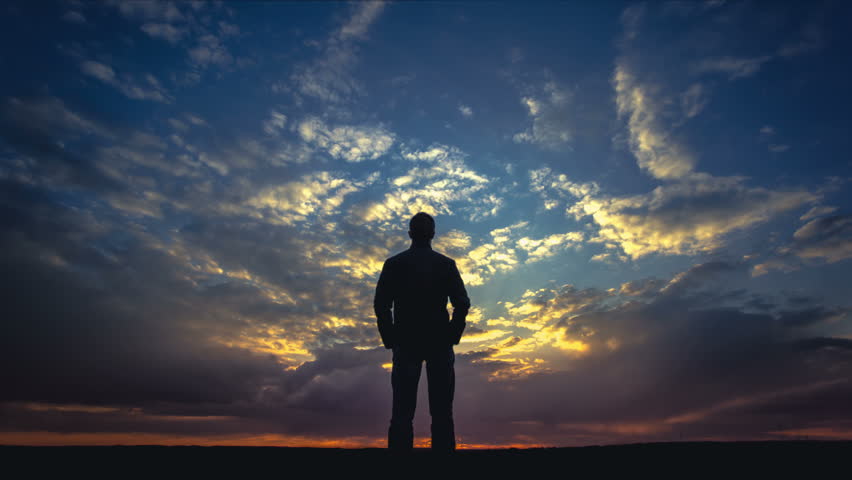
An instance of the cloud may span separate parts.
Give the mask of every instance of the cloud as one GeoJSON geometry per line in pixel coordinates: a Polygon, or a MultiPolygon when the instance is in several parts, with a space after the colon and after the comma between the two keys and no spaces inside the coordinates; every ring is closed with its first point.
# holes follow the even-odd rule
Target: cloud
{"type": "Polygon", "coordinates": [[[832,213],[836,211],[838,207],[830,206],[813,206],[809,211],[802,215],[799,219],[805,221],[821,216],[827,215],[832,213]]]}
{"type": "Polygon", "coordinates": [[[111,67],[94,61],[86,61],[81,64],[81,70],[88,75],[92,76],[106,83],[115,82],[115,73],[111,67]]]}
{"type": "Polygon", "coordinates": [[[189,33],[184,29],[178,28],[166,23],[145,23],[140,27],[143,32],[154,38],[159,38],[165,40],[173,45],[177,44],[183,36],[189,33]]]}
{"type": "Polygon", "coordinates": [[[682,178],[690,174],[694,169],[696,161],[680,144],[671,140],[670,136],[660,123],[660,108],[656,101],[649,93],[649,88],[638,81],[623,59],[617,62],[613,79],[616,96],[616,103],[619,116],[627,116],[631,150],[636,157],[640,168],[658,179],[669,180],[682,178]]]}
{"type": "Polygon", "coordinates": [[[417,182],[401,183],[397,184],[377,202],[371,202],[356,209],[355,213],[363,222],[377,224],[384,228],[389,228],[392,223],[400,221],[421,211],[435,215],[452,215],[454,212],[453,205],[460,205],[460,209],[473,212],[477,204],[470,202],[471,197],[478,203],[493,201],[494,197],[488,196],[477,198],[473,195],[485,189],[485,184],[463,179],[453,179],[446,175],[446,171],[440,168],[421,170],[413,173],[424,173],[417,182]]]}
{"type": "Polygon", "coordinates": [[[531,191],[539,194],[543,200],[545,209],[550,210],[560,205],[563,199],[573,200],[576,197],[582,198],[588,195],[592,195],[596,194],[600,191],[600,187],[594,182],[582,183],[571,181],[566,174],[554,174],[549,167],[541,167],[541,168],[528,171],[531,191]]]}
{"type": "MultiPolygon", "coordinates": [[[[512,384],[496,405],[489,405],[481,415],[498,423],[520,418],[538,427],[535,437],[541,441],[551,435],[564,441],[573,434],[580,435],[576,441],[587,445],[590,433],[636,439],[662,438],[685,426],[692,436],[724,435],[734,439],[743,432],[769,431],[777,426],[752,415],[751,411],[782,411],[809,398],[825,395],[834,413],[851,392],[841,375],[828,373],[809,363],[821,357],[830,365],[843,355],[837,350],[832,361],[824,358],[833,341],[812,341],[813,330],[842,314],[842,310],[818,309],[759,314],[747,314],[738,307],[720,307],[718,298],[738,298],[736,293],[717,290],[745,273],[745,265],[719,262],[696,265],[667,282],[679,288],[659,289],[666,282],[648,278],[638,282],[640,294],[631,286],[623,289],[632,295],[622,299],[612,290],[579,289],[571,285],[526,291],[518,301],[504,304],[511,319],[531,332],[510,343],[483,351],[471,361],[495,382],[512,384]],[[703,378],[700,392],[686,391],[676,386],[686,378],[703,378]],[[665,407],[653,400],[663,391],[668,393],[665,407]],[[555,422],[563,427],[553,432],[542,428],[555,422]],[[606,430],[591,428],[588,423],[610,425],[606,430]],[[726,430],[731,423],[739,425],[743,431],[726,430]],[[543,404],[560,404],[560,409],[543,408],[543,404]],[[779,365],[784,365],[784,375],[778,374],[779,365]]],[[[797,416],[797,423],[817,422],[821,415],[797,416]]]]}
{"type": "Polygon", "coordinates": [[[86,24],[86,18],[82,13],[72,10],[67,12],[62,16],[62,20],[69,23],[82,24],[86,24]]]}
{"type": "Polygon", "coordinates": [[[419,161],[442,162],[464,155],[456,148],[451,148],[441,145],[433,145],[425,150],[404,150],[402,154],[403,158],[413,161],[419,161]]]}
{"type": "Polygon", "coordinates": [[[789,58],[816,51],[822,48],[825,44],[824,34],[820,25],[821,19],[813,19],[804,24],[801,30],[799,39],[786,43],[779,48],[777,54],[782,57],[789,58]]]}
{"type": "MultiPolygon", "coordinates": [[[[309,145],[298,141],[292,141],[289,136],[285,139],[282,131],[273,124],[267,124],[273,128],[274,135],[267,135],[256,136],[248,134],[238,134],[234,136],[208,136],[203,149],[189,144],[185,149],[187,154],[196,157],[198,161],[216,171],[219,175],[224,176],[231,172],[237,172],[241,175],[251,175],[251,170],[271,166],[279,167],[296,164],[305,163],[316,158],[316,149],[309,145]]],[[[196,126],[200,127],[210,127],[206,122],[196,126]]],[[[186,115],[187,123],[197,125],[189,120],[190,116],[186,115]]]]}
{"type": "Polygon", "coordinates": [[[334,103],[342,102],[351,96],[362,93],[362,86],[350,75],[349,71],[355,60],[349,51],[335,51],[328,53],[326,58],[321,59],[311,64],[297,66],[296,71],[291,77],[291,81],[296,84],[297,90],[304,95],[315,97],[327,102],[334,103]]]}
{"type": "MultiPolygon", "coordinates": [[[[205,435],[213,440],[241,434],[312,435],[317,438],[366,436],[354,444],[385,438],[381,425],[372,420],[390,411],[385,351],[380,347],[368,303],[376,266],[388,252],[380,234],[343,223],[327,231],[325,221],[310,221],[344,211],[348,180],[330,172],[260,189],[245,185],[256,201],[247,211],[209,217],[204,209],[194,209],[192,221],[163,239],[130,222],[61,204],[30,186],[6,184],[0,190],[5,211],[0,238],[9,248],[0,252],[0,265],[23,273],[3,286],[12,298],[6,309],[23,323],[3,323],[2,347],[3,412],[12,413],[14,431],[102,431],[106,424],[117,431],[205,435]],[[38,289],[64,293],[48,303],[38,302],[38,289]],[[293,224],[270,222],[273,214],[293,215],[293,224]],[[127,232],[120,244],[102,241],[117,231],[127,232]],[[9,368],[28,364],[29,378],[9,368]],[[270,217],[256,218],[252,212],[266,209],[270,217]]],[[[736,290],[726,290],[745,274],[747,264],[721,261],[697,264],[667,279],[641,278],[610,289],[572,285],[534,287],[504,304],[499,316],[480,318],[456,355],[458,384],[468,392],[453,405],[459,418],[465,418],[467,442],[516,442],[533,428],[538,442],[558,444],[661,439],[682,425],[695,435],[761,435],[777,426],[749,412],[775,412],[795,419],[798,427],[814,426],[818,415],[800,413],[795,406],[818,398],[834,420],[846,420],[852,391],[837,378],[846,378],[843,341],[820,330],[846,313],[842,308],[819,304],[792,308],[773,301],[765,314],[746,313],[738,303],[746,299],[736,290]],[[685,379],[702,379],[694,389],[682,389],[685,379]]],[[[482,249],[483,271],[508,263],[498,255],[516,247],[529,225],[523,222],[489,232],[491,249],[482,249]]],[[[471,235],[456,230],[442,236],[447,252],[477,248],[471,235]]]]}
{"type": "Polygon", "coordinates": [[[187,124],[181,120],[176,118],[169,118],[168,123],[174,128],[181,131],[187,131],[189,128],[187,124]]]}
{"type": "Polygon", "coordinates": [[[155,2],[139,1],[107,0],[108,4],[118,9],[121,14],[130,19],[157,20],[162,20],[168,22],[183,20],[184,16],[175,5],[173,2],[155,2]]]}
{"type": "Polygon", "coordinates": [[[727,55],[707,58],[692,62],[690,68],[693,74],[724,74],[732,81],[737,79],[750,77],[759,72],[763,65],[770,61],[780,59],[788,59],[818,50],[824,45],[824,36],[818,21],[812,19],[805,23],[800,32],[799,39],[786,42],[779,47],[775,53],[750,57],[735,56],[727,55]]]}
{"type": "Polygon", "coordinates": [[[504,198],[494,193],[487,193],[481,196],[475,197],[469,207],[464,210],[470,212],[469,220],[473,222],[477,222],[496,217],[505,206],[505,202],[504,198]]]}
{"type": "Polygon", "coordinates": [[[334,158],[343,159],[348,162],[361,162],[367,160],[374,160],[384,155],[394,143],[394,135],[380,126],[375,127],[359,126],[346,126],[328,127],[323,121],[316,117],[309,117],[299,123],[296,129],[303,140],[324,150],[334,158]]]}
{"type": "MultiPolygon", "coordinates": [[[[777,190],[745,185],[746,178],[737,176],[719,177],[696,171],[697,162],[682,142],[671,134],[671,127],[664,120],[673,116],[668,106],[672,103],[662,92],[662,86],[637,77],[637,58],[625,53],[616,60],[613,82],[619,116],[627,118],[630,148],[641,170],[664,183],[646,194],[623,197],[615,197],[602,194],[575,192],[578,201],[565,210],[577,220],[588,217],[598,226],[597,235],[589,241],[602,243],[607,251],[595,257],[596,261],[613,258],[605,253],[623,254],[634,260],[653,253],[690,255],[715,251],[725,245],[725,238],[729,233],[751,227],[799,206],[818,201],[821,196],[800,188],[777,190]]],[[[531,183],[542,192],[546,207],[557,205],[549,197],[555,188],[531,176],[531,183]]],[[[682,105],[682,119],[690,118],[690,109],[682,105]]],[[[764,127],[761,135],[771,135],[775,130],[764,127]]],[[[721,62],[717,67],[731,63],[721,62]]]]}
{"type": "Polygon", "coordinates": [[[504,302],[504,306],[508,314],[516,320],[516,325],[532,330],[539,330],[549,324],[581,313],[595,310],[600,308],[604,300],[612,296],[612,292],[600,290],[595,288],[579,289],[569,283],[556,289],[546,288],[525,291],[518,302],[504,302]]]}
{"type": "Polygon", "coordinates": [[[4,103],[4,113],[7,118],[18,118],[22,127],[37,129],[42,133],[71,134],[92,134],[109,138],[113,136],[113,132],[108,128],[100,123],[71,110],[61,99],[54,97],[30,98],[8,97],[4,103]]]}
{"type": "Polygon", "coordinates": [[[734,80],[740,78],[745,78],[756,74],[764,64],[774,57],[770,55],[764,55],[762,56],[749,58],[743,57],[733,57],[729,56],[705,59],[695,62],[691,67],[694,74],[715,73],[720,73],[728,75],[729,80],[734,80]]]}
{"type": "Polygon", "coordinates": [[[782,153],[788,151],[790,148],[790,146],[785,144],[769,144],[767,149],[771,152],[776,153],[782,153]]]}
{"type": "Polygon", "coordinates": [[[639,28],[646,14],[646,6],[642,4],[630,6],[624,9],[621,14],[620,19],[623,29],[623,36],[626,41],[634,41],[639,34],[639,28]]]}
{"type": "Polygon", "coordinates": [[[384,8],[384,2],[376,1],[368,1],[361,4],[353,11],[353,15],[342,25],[336,34],[337,40],[344,41],[352,38],[356,39],[363,38],[366,34],[369,28],[384,8]]]}
{"type": "Polygon", "coordinates": [[[522,49],[518,47],[513,47],[509,49],[507,56],[510,62],[513,63],[518,63],[524,59],[524,53],[522,49]]]}
{"type": "Polygon", "coordinates": [[[164,196],[158,192],[150,190],[145,190],[138,194],[130,192],[118,192],[108,193],[104,195],[104,201],[115,210],[134,216],[149,217],[159,219],[163,218],[161,206],[166,200],[164,196]]]}
{"type": "MultiPolygon", "coordinates": [[[[5,252],[0,260],[8,268],[22,268],[25,274],[3,286],[8,292],[18,292],[17,299],[5,307],[21,322],[17,325],[6,324],[3,330],[14,329],[18,340],[30,344],[25,350],[2,345],[3,365],[28,365],[29,377],[4,368],[0,374],[6,384],[15,388],[3,390],[3,401],[31,399],[89,404],[150,405],[152,401],[194,402],[203,399],[215,402],[236,400],[254,389],[261,378],[277,370],[275,362],[231,349],[217,348],[191,333],[186,320],[205,315],[196,309],[194,314],[179,305],[185,301],[195,302],[192,287],[176,271],[168,255],[129,239],[122,247],[98,245],[98,239],[116,226],[95,217],[92,213],[61,206],[31,187],[4,185],[4,203],[9,213],[28,211],[28,216],[6,216],[1,231],[4,244],[16,244],[17,259],[5,252]],[[38,303],[40,291],[60,292],[49,305],[38,303]],[[245,380],[228,385],[228,379],[241,370],[245,380]],[[26,231],[28,240],[11,235],[14,230],[26,231]],[[144,307],[142,302],[156,297],[160,300],[144,307]],[[104,338],[125,338],[119,344],[104,338]]],[[[4,331],[2,339],[12,339],[11,331],[4,331]]]]}
{"type": "Polygon", "coordinates": [[[357,62],[358,51],[357,42],[365,38],[368,30],[384,8],[384,2],[370,2],[357,3],[352,7],[351,17],[347,20],[323,42],[321,55],[313,61],[297,65],[290,78],[297,91],[304,95],[317,98],[328,103],[342,103],[354,95],[363,94],[363,87],[352,75],[351,71],[357,62]]]}
{"type": "MultiPolygon", "coordinates": [[[[200,164],[179,156],[175,158],[164,151],[168,148],[161,139],[153,135],[138,131],[129,134],[127,141],[118,144],[107,146],[100,146],[96,148],[96,162],[99,167],[110,174],[114,178],[121,181],[131,183],[137,182],[149,188],[153,188],[155,183],[153,179],[136,176],[132,173],[154,173],[146,170],[152,169],[158,172],[177,177],[194,177],[199,175],[198,170],[200,164]]],[[[143,195],[143,192],[135,192],[134,196],[143,195]]],[[[159,198],[158,196],[146,195],[150,198],[159,198]]]]}
{"type": "Polygon", "coordinates": [[[517,253],[510,238],[516,236],[518,231],[524,229],[528,226],[528,222],[520,222],[516,224],[493,230],[489,233],[492,242],[483,243],[468,251],[456,260],[461,274],[466,285],[475,286],[484,284],[496,274],[513,270],[520,264],[517,257],[517,253]]]}
{"type": "Polygon", "coordinates": [[[370,180],[366,182],[355,182],[342,175],[328,172],[317,172],[304,176],[300,179],[276,186],[266,188],[247,201],[247,205],[261,210],[268,211],[267,220],[273,223],[280,223],[291,225],[296,222],[304,221],[310,217],[331,215],[338,211],[346,196],[364,187],[370,180]]]}
{"type": "Polygon", "coordinates": [[[188,114],[185,114],[186,119],[192,124],[198,126],[206,126],[207,122],[202,118],[192,114],[186,113],[188,114]]]}
{"type": "Polygon", "coordinates": [[[799,39],[787,42],[782,45],[772,54],[749,57],[733,56],[729,55],[707,58],[692,62],[690,67],[693,74],[711,74],[718,73],[727,75],[729,80],[733,80],[750,77],[759,72],[763,65],[770,61],[780,58],[788,59],[818,50],[824,45],[824,36],[818,21],[812,19],[805,23],[800,32],[799,39]]]}
{"type": "Polygon", "coordinates": [[[456,230],[451,230],[451,231],[444,233],[433,240],[433,247],[448,255],[452,258],[463,256],[465,251],[471,246],[471,239],[470,235],[462,231],[456,230]]]}
{"type": "Polygon", "coordinates": [[[852,257],[852,216],[835,215],[811,220],[794,232],[793,236],[795,244],[793,248],[799,257],[808,258],[822,258],[831,263],[852,257]]]}
{"type": "Polygon", "coordinates": [[[85,61],[80,64],[81,71],[85,74],[95,78],[115,88],[129,98],[140,100],[151,100],[166,103],[171,103],[172,99],[166,90],[154,76],[150,74],[145,74],[144,77],[145,84],[140,84],[129,75],[124,75],[119,79],[112,67],[96,61],[85,61]]]}
{"type": "Polygon", "coordinates": [[[560,250],[575,246],[580,246],[584,239],[584,232],[567,232],[560,234],[553,234],[540,239],[535,239],[527,237],[523,237],[517,241],[517,246],[526,251],[527,255],[526,263],[532,263],[553,256],[560,250]]]}
{"type": "Polygon", "coordinates": [[[416,164],[402,174],[389,179],[389,190],[377,201],[369,201],[353,208],[352,215],[360,221],[382,229],[388,229],[419,211],[423,211],[435,215],[465,214],[472,222],[496,216],[503,204],[503,198],[488,190],[494,180],[474,170],[466,162],[467,155],[456,147],[434,144],[422,150],[413,150],[406,146],[402,147],[402,157],[416,164]]]}
{"type": "Polygon", "coordinates": [[[471,117],[473,116],[473,112],[472,108],[466,105],[460,104],[458,108],[459,108],[459,112],[465,117],[471,117]]]}
{"type": "Polygon", "coordinates": [[[612,252],[604,252],[597,254],[593,255],[589,260],[591,262],[599,262],[611,264],[616,264],[620,262],[624,262],[628,261],[628,257],[623,255],[612,252]]]}
{"type": "Polygon", "coordinates": [[[221,67],[228,67],[233,61],[233,57],[219,38],[211,34],[205,34],[198,38],[196,46],[188,50],[189,58],[197,65],[203,67],[211,65],[217,65],[221,67]]]}
{"type": "MultiPolygon", "coordinates": [[[[702,287],[710,285],[712,281],[717,280],[726,276],[736,276],[742,274],[745,270],[748,264],[744,261],[713,260],[693,265],[687,269],[673,275],[671,279],[663,286],[659,289],[659,293],[669,296],[681,296],[698,290],[702,287]]],[[[721,286],[717,281],[716,287],[721,286]]]]}
{"type": "Polygon", "coordinates": [[[22,171],[32,181],[57,188],[80,187],[102,192],[118,188],[116,181],[97,165],[96,156],[87,142],[75,141],[101,137],[107,140],[115,140],[118,133],[103,124],[73,111],[61,100],[55,97],[29,98],[10,97],[5,100],[0,108],[0,137],[12,151],[24,159],[33,159],[23,164],[22,171]]]}
{"type": "MultiPolygon", "coordinates": [[[[222,10],[223,5],[200,2],[185,2],[177,3],[169,1],[150,2],[148,1],[130,2],[119,0],[108,0],[108,4],[116,8],[124,17],[141,23],[140,30],[152,38],[161,39],[173,45],[177,45],[186,38],[188,46],[186,51],[192,70],[186,72],[172,73],[172,81],[184,85],[196,85],[201,79],[200,70],[211,66],[228,67],[235,63],[235,59],[224,42],[224,38],[239,35],[239,26],[220,20],[214,23],[213,17],[222,10]],[[209,11],[201,12],[209,7],[209,11]]],[[[241,65],[247,59],[236,59],[237,66],[241,65]]],[[[225,10],[230,15],[234,14],[225,10]]]]}
{"type": "MultiPolygon", "coordinates": [[[[529,222],[523,221],[505,227],[494,229],[489,232],[491,239],[465,251],[457,248],[452,252],[458,257],[457,262],[465,283],[473,286],[485,284],[494,275],[511,271],[520,266],[524,255],[526,264],[541,261],[569,248],[579,247],[584,239],[584,232],[569,232],[549,235],[542,238],[533,238],[522,235],[528,228],[529,222]]],[[[472,243],[469,236],[464,236],[465,245],[469,247],[472,243]]]]}
{"type": "Polygon", "coordinates": [[[571,115],[571,102],[573,93],[565,89],[552,80],[545,83],[540,92],[522,97],[520,102],[527,110],[529,116],[532,120],[532,125],[524,131],[514,134],[513,139],[515,143],[531,143],[551,149],[557,149],[569,144],[573,137],[573,119],[571,115]]]}
{"type": "Polygon", "coordinates": [[[840,215],[820,216],[812,218],[816,215],[826,215],[834,210],[830,207],[820,213],[812,213],[815,208],[802,216],[802,220],[811,219],[794,232],[792,243],[779,247],[761,263],[754,266],[751,274],[758,276],[765,274],[772,270],[781,270],[787,272],[796,270],[806,265],[818,265],[826,263],[835,263],[852,258],[852,216],[840,215]]]}
{"type": "Polygon", "coordinates": [[[576,220],[591,219],[597,227],[597,234],[589,239],[590,242],[601,243],[614,255],[603,253],[595,255],[592,260],[605,261],[617,258],[622,252],[634,260],[650,254],[694,254],[714,251],[725,245],[725,236],[736,230],[745,229],[766,221],[776,215],[818,200],[819,196],[800,189],[776,191],[760,187],[746,186],[744,177],[716,177],[703,173],[693,173],[677,182],[658,186],[649,193],[623,197],[606,195],[595,182],[582,183],[571,181],[566,174],[555,174],[548,166],[529,171],[531,191],[540,194],[545,209],[553,209],[564,202],[567,206],[565,212],[576,220]]]}
{"type": "Polygon", "coordinates": [[[269,135],[278,135],[279,133],[284,127],[288,118],[283,114],[275,110],[270,110],[270,116],[267,120],[263,122],[263,131],[269,135]]]}
{"type": "Polygon", "coordinates": [[[404,86],[412,82],[416,78],[416,74],[412,73],[410,74],[393,76],[390,80],[390,85],[396,88],[404,86]]]}
{"type": "Polygon", "coordinates": [[[566,210],[578,220],[588,216],[598,225],[598,234],[589,241],[602,243],[609,249],[618,249],[634,260],[653,253],[668,254],[692,254],[712,252],[725,245],[724,236],[736,230],[745,229],[766,221],[778,214],[818,200],[819,196],[800,189],[774,191],[761,187],[748,187],[742,177],[717,177],[697,173],[680,182],[659,186],[649,193],[625,197],[613,197],[605,195],[586,195],[566,210]]]}
{"type": "Polygon", "coordinates": [[[652,277],[641,279],[622,283],[619,289],[619,293],[627,297],[647,297],[656,295],[667,283],[663,280],[652,277]]]}
{"type": "MultiPolygon", "coordinates": [[[[404,227],[414,208],[438,213],[435,248],[456,258],[474,301],[467,332],[456,351],[458,396],[454,406],[465,444],[587,444],[718,438],[776,438],[797,432],[851,432],[850,340],[838,335],[849,322],[848,306],[792,295],[748,276],[752,262],[827,263],[848,260],[849,218],[820,203],[824,189],[758,187],[741,177],[719,177],[700,172],[696,161],[679,174],[664,161],[648,161],[651,188],[625,194],[562,166],[502,158],[426,140],[411,140],[373,120],[334,120],[337,104],[313,116],[293,116],[292,107],[310,112],[314,98],[293,87],[305,105],[266,104],[244,133],[229,133],[229,123],[205,105],[176,109],[145,103],[131,120],[74,99],[12,97],[0,102],[0,140],[4,157],[0,171],[0,264],[3,268],[7,321],[0,323],[0,416],[8,420],[1,438],[31,441],[264,443],[363,446],[382,446],[390,407],[388,352],[381,347],[370,300],[383,259],[408,245],[404,227]],[[599,275],[564,283],[565,266],[554,260],[588,250],[593,261],[622,261],[654,254],[706,253],[727,244],[730,235],[785,213],[801,215],[802,227],[775,254],[689,264],[649,277],[599,275]],[[549,212],[535,212],[539,199],[549,212]],[[185,111],[205,111],[206,120],[185,111]]],[[[689,81],[675,89],[653,82],[645,70],[624,59],[631,77],[624,94],[645,104],[629,104],[622,117],[636,136],[657,135],[647,156],[688,149],[672,133],[686,119],[701,114],[713,83],[689,81]]],[[[382,7],[355,5],[328,42],[361,42],[375,23],[382,7]]],[[[223,41],[237,29],[189,9],[226,6],[174,3],[193,33],[202,24],[223,41]]],[[[162,2],[128,9],[143,24],[182,25],[162,2]]],[[[550,99],[543,89],[523,90],[530,138],[550,99]]],[[[86,73],[98,83],[149,85],[101,62],[86,73]]],[[[428,426],[428,409],[420,409],[418,421],[428,426]]],[[[587,270],[617,271],[591,262],[587,270]]],[[[194,36],[178,40],[195,47],[194,36]]]]}
{"type": "Polygon", "coordinates": [[[238,36],[240,33],[240,26],[223,21],[218,22],[220,33],[224,36],[238,36]]]}
{"type": "Polygon", "coordinates": [[[684,117],[688,119],[697,116],[705,107],[709,101],[707,96],[706,87],[699,83],[694,83],[681,96],[681,104],[684,117]]]}

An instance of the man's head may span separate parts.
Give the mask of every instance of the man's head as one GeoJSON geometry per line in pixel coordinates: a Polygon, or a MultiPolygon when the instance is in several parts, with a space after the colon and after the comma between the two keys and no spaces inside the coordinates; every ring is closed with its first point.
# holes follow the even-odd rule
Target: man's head
{"type": "Polygon", "coordinates": [[[432,239],[435,233],[435,223],[433,218],[428,214],[424,212],[419,212],[411,218],[409,225],[409,237],[416,242],[426,242],[432,239]]]}

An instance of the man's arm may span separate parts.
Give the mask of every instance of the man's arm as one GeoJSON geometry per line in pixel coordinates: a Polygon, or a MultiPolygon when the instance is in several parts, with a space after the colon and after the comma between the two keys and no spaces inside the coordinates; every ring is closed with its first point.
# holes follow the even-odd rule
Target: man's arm
{"type": "Polygon", "coordinates": [[[379,277],[375,292],[374,303],[374,309],[376,316],[378,329],[383,343],[386,349],[393,348],[395,340],[393,337],[393,318],[391,310],[393,303],[391,272],[387,262],[385,262],[379,277]]]}
{"type": "Polygon", "coordinates": [[[466,324],[466,316],[470,307],[470,302],[465,289],[463,281],[456,265],[455,261],[452,261],[450,270],[449,293],[449,298],[453,308],[452,318],[450,324],[451,343],[458,346],[466,324]]]}

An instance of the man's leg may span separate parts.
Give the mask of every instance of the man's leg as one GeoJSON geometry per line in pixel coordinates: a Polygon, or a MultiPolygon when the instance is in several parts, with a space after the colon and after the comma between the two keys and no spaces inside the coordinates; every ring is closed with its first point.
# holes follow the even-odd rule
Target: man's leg
{"type": "Polygon", "coordinates": [[[455,384],[454,365],[454,353],[451,345],[430,354],[427,360],[427,375],[429,395],[430,412],[432,419],[431,430],[433,451],[455,451],[455,441],[452,405],[453,401],[455,384]]]}
{"type": "Polygon", "coordinates": [[[413,447],[413,422],[416,405],[417,389],[422,367],[422,359],[399,347],[393,347],[392,379],[393,399],[392,416],[388,433],[388,448],[397,451],[410,451],[413,447]]]}

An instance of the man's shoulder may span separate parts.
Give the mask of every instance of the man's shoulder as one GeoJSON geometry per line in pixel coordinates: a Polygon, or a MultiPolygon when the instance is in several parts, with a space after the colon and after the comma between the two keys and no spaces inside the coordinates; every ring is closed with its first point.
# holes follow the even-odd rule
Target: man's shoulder
{"type": "Polygon", "coordinates": [[[389,257],[385,260],[385,263],[394,263],[399,261],[405,257],[408,252],[409,251],[405,250],[389,257]]]}
{"type": "Polygon", "coordinates": [[[385,264],[392,264],[400,262],[413,257],[419,253],[423,254],[425,253],[427,257],[435,261],[446,264],[453,264],[455,260],[441,253],[431,249],[420,252],[412,249],[407,249],[390,257],[385,260],[385,264]]]}
{"type": "Polygon", "coordinates": [[[447,264],[451,264],[455,262],[455,260],[439,252],[433,250],[433,256],[440,261],[447,264]]]}

